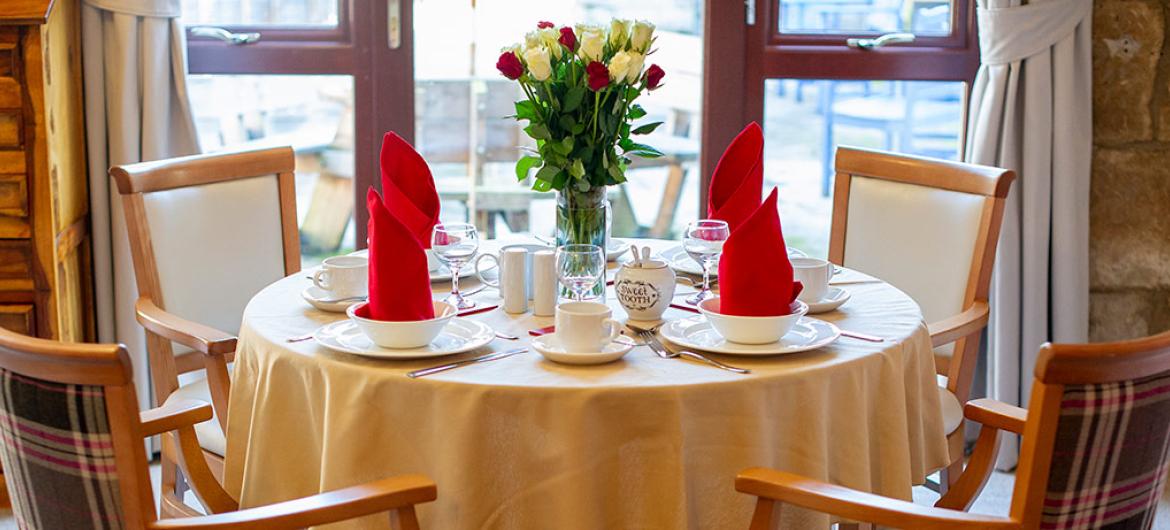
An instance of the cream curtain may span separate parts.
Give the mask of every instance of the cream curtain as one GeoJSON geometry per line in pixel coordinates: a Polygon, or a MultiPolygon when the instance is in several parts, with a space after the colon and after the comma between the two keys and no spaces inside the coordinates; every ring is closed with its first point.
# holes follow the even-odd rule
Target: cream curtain
{"type": "Polygon", "coordinates": [[[83,54],[90,192],[94,248],[95,292],[99,340],[106,342],[118,341],[127,345],[133,359],[140,400],[144,406],[150,402],[149,378],[144,335],[136,320],[133,308],[137,293],[125,225],[118,191],[106,171],[111,166],[196,153],[199,149],[186,91],[186,64],[184,31],[177,19],[180,13],[179,0],[84,0],[82,15],[83,54]]]}
{"type": "MultiPolygon", "coordinates": [[[[971,162],[1015,169],[1019,175],[1008,198],[991,295],[992,311],[989,337],[989,396],[1009,403],[1026,404],[1039,345],[1047,341],[1080,342],[1087,340],[1088,312],[1088,225],[1092,129],[1091,0],[1046,0],[1023,4],[1022,0],[980,0],[977,10],[982,63],[973,86],[966,157],[971,162]]],[[[1015,464],[1016,448],[1014,440],[1006,446],[999,464],[1007,468],[1015,464]]]]}

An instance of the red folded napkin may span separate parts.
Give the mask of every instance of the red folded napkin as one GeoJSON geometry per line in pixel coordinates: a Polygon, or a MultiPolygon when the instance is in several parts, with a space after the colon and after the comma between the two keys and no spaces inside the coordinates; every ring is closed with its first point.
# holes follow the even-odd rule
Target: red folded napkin
{"type": "Polygon", "coordinates": [[[358,316],[381,321],[414,321],[434,318],[430,279],[425,250],[417,238],[400,219],[392,215],[374,188],[370,187],[367,194],[369,256],[368,303],[357,310],[358,316]]]}
{"type": "Polygon", "coordinates": [[[708,218],[726,220],[732,232],[758,208],[762,196],[763,166],[763,151],[764,143],[762,129],[756,122],[752,122],[740,132],[723,153],[711,178],[708,196],[708,218]]]}
{"type": "Polygon", "coordinates": [[[432,175],[424,159],[404,140],[393,132],[387,132],[384,136],[380,157],[382,193],[386,207],[397,217],[420,242],[425,250],[430,248],[433,228],[439,220],[440,202],[432,175]]]}
{"type": "Polygon", "coordinates": [[[778,316],[790,314],[790,305],[804,288],[801,283],[794,280],[793,269],[788,257],[777,207],[777,190],[773,189],[767,199],[733,232],[725,243],[719,263],[719,274],[720,314],[746,316],[778,316]]]}

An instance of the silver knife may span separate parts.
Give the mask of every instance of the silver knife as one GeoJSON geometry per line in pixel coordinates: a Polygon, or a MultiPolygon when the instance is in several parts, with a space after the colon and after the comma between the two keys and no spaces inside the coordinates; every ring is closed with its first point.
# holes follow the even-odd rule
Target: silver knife
{"type": "Polygon", "coordinates": [[[407,373],[407,376],[411,378],[417,378],[426,376],[477,363],[498,360],[522,353],[527,351],[527,348],[518,348],[501,352],[495,352],[459,361],[428,368],[417,370],[407,373]]]}

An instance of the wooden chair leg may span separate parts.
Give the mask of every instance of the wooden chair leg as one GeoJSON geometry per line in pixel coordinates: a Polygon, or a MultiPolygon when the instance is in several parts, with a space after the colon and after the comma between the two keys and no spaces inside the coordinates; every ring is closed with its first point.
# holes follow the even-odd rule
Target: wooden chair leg
{"type": "Polygon", "coordinates": [[[390,526],[392,530],[421,530],[415,513],[414,506],[410,505],[396,510],[392,510],[389,515],[390,519],[390,526]]]}
{"type": "Polygon", "coordinates": [[[772,523],[773,517],[779,517],[781,508],[777,503],[769,499],[763,498],[758,498],[750,524],[749,530],[770,530],[772,523]]]}
{"type": "Polygon", "coordinates": [[[962,422],[957,429],[952,433],[948,435],[948,449],[952,462],[940,472],[939,491],[939,495],[945,495],[950,488],[959,478],[963,472],[965,451],[965,426],[962,422]]]}

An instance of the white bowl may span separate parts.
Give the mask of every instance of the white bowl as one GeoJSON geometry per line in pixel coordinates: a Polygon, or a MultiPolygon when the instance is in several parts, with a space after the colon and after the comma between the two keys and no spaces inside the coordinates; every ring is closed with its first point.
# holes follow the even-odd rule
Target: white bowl
{"type": "Polygon", "coordinates": [[[443,301],[434,301],[435,318],[417,321],[380,321],[358,316],[357,311],[368,303],[355,304],[349,307],[346,312],[350,319],[377,345],[384,348],[399,349],[419,348],[430,344],[442,331],[447,324],[457,313],[454,307],[443,301]]]}
{"type": "Polygon", "coordinates": [[[777,342],[808,312],[808,305],[798,300],[793,302],[790,308],[791,314],[780,316],[744,316],[726,315],[719,313],[720,297],[715,297],[699,303],[698,308],[718,334],[728,341],[733,343],[757,345],[777,342]]]}

